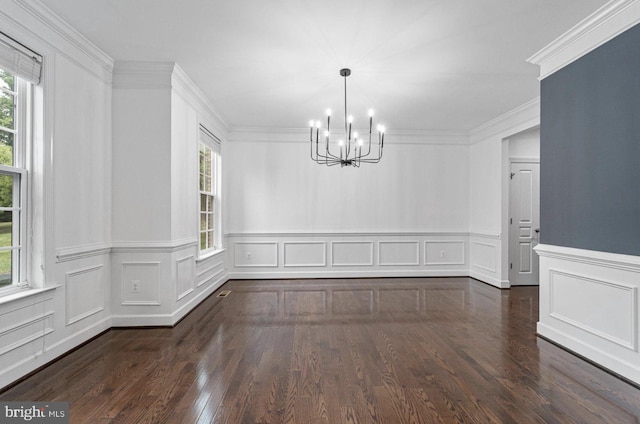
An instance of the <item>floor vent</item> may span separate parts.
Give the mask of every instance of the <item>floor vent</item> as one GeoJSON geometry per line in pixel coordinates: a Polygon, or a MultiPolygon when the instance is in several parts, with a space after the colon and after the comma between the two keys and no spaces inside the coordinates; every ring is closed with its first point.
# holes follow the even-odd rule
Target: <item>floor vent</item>
{"type": "Polygon", "coordinates": [[[222,291],[216,296],[219,297],[226,297],[232,292],[229,290],[224,290],[226,291],[222,291]]]}

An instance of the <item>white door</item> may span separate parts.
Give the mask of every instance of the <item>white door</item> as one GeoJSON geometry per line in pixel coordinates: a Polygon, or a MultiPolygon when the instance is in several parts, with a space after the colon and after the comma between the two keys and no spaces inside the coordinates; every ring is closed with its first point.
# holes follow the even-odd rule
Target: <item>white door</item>
{"type": "Polygon", "coordinates": [[[539,258],[533,249],[539,241],[539,194],[540,190],[539,175],[539,163],[515,163],[511,163],[509,202],[510,223],[509,228],[509,278],[511,285],[539,285],[539,258]]]}

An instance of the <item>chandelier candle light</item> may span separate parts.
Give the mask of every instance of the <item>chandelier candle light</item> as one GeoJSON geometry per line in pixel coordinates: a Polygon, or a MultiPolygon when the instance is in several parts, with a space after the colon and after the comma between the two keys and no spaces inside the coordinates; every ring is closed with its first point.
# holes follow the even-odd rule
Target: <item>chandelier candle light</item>
{"type": "Polygon", "coordinates": [[[358,167],[363,163],[378,163],[382,157],[385,127],[381,125],[377,125],[377,143],[372,141],[373,116],[374,112],[371,108],[368,113],[369,119],[368,141],[366,143],[366,149],[362,149],[366,141],[355,131],[352,132],[353,116],[347,114],[347,78],[351,73],[350,69],[340,69],[340,74],[344,79],[344,133],[338,142],[338,152],[331,151],[331,109],[327,109],[327,126],[323,133],[324,139],[322,143],[320,134],[322,125],[320,121],[309,121],[310,129],[311,157],[315,162],[329,166],[340,165],[341,167],[348,166],[358,167]]]}

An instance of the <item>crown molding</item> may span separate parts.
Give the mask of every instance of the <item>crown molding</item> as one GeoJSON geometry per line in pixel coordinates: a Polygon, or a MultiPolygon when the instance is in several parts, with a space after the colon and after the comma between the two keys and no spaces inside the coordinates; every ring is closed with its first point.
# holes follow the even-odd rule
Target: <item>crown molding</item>
{"type": "Polygon", "coordinates": [[[579,23],[542,49],[530,57],[527,61],[540,66],[540,79],[543,79],[576,60],[615,37],[640,22],[640,0],[612,0],[579,23]]]}
{"type": "Polygon", "coordinates": [[[217,112],[209,100],[205,95],[181,67],[177,64],[174,65],[172,76],[172,85],[179,93],[188,98],[192,106],[196,108],[200,116],[200,123],[204,125],[208,130],[215,133],[218,138],[225,139],[229,133],[229,129],[227,124],[217,112]]]}
{"type": "Polygon", "coordinates": [[[113,89],[170,89],[172,85],[172,75],[176,66],[175,62],[155,62],[151,61],[147,62],[139,61],[115,61],[113,69],[113,89]]]}
{"type": "Polygon", "coordinates": [[[470,133],[470,145],[491,137],[497,136],[503,138],[540,125],[540,96],[533,99],[512,110],[489,121],[474,129],[470,133]]]}
{"type": "MultiPolygon", "coordinates": [[[[113,59],[38,0],[13,0],[4,6],[0,16],[4,13],[7,19],[19,27],[21,32],[28,35],[25,43],[32,44],[35,38],[34,48],[41,50],[43,44],[72,61],[96,75],[108,83],[111,83],[111,74],[114,63],[113,59]]],[[[47,51],[37,51],[46,56],[47,51]]]]}
{"type": "MultiPolygon", "coordinates": [[[[269,142],[292,143],[309,143],[309,128],[277,128],[255,127],[236,127],[231,130],[229,134],[229,141],[234,142],[269,142]]],[[[418,144],[465,145],[469,144],[469,134],[464,132],[430,131],[408,130],[393,130],[385,133],[385,144],[418,144]]]]}
{"type": "Polygon", "coordinates": [[[209,100],[178,64],[174,62],[152,61],[116,61],[113,70],[113,89],[126,89],[173,90],[187,101],[198,113],[200,122],[222,140],[227,137],[228,131],[228,126],[215,110],[209,100]]]}

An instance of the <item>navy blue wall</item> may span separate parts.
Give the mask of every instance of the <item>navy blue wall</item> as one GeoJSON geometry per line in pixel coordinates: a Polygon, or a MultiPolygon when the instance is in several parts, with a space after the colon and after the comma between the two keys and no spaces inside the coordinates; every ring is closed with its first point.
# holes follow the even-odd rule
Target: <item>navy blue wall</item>
{"type": "Polygon", "coordinates": [[[543,80],[541,88],[541,243],[599,251],[640,255],[640,24],[543,80]]]}

